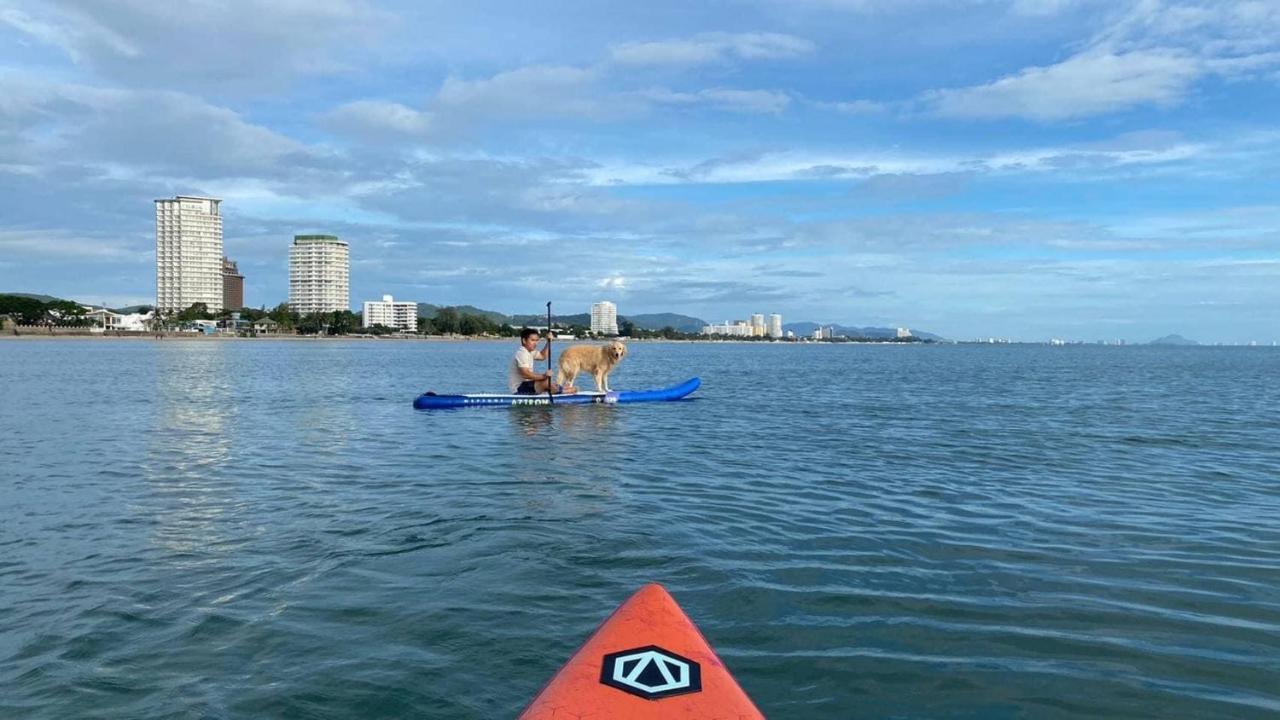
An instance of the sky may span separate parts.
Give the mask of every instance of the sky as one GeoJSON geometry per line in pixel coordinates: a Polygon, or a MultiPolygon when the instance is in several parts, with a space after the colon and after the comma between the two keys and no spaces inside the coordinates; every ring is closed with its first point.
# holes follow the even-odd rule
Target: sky
{"type": "Polygon", "coordinates": [[[384,295],[442,305],[467,304],[508,313],[587,312],[592,301],[613,300],[622,315],[672,311],[718,322],[777,312],[787,321],[916,328],[954,339],[984,338],[1147,341],[1173,332],[1204,342],[1280,341],[1280,0],[822,0],[460,3],[341,0],[113,0],[0,0],[0,292],[34,292],[117,306],[155,302],[155,199],[184,194],[222,198],[225,250],[246,277],[246,303],[271,307],[288,299],[287,250],[295,233],[334,233],[350,243],[352,306],[384,295]]]}

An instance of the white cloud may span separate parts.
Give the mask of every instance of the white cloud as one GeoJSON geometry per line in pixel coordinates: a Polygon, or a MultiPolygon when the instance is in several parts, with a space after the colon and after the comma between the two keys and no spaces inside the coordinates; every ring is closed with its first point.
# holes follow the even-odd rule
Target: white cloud
{"type": "Polygon", "coordinates": [[[187,89],[194,83],[266,87],[295,77],[345,69],[344,57],[355,49],[368,47],[391,26],[388,15],[359,0],[232,0],[179,4],[159,3],[148,0],[115,0],[106,3],[71,0],[49,0],[20,9],[0,0],[0,23],[7,24],[39,42],[59,48],[75,63],[86,65],[120,82],[187,89]]]}
{"type": "Polygon", "coordinates": [[[4,100],[0,102],[0,119],[27,150],[24,158],[44,157],[42,166],[46,172],[67,163],[87,164],[112,177],[144,176],[153,182],[160,176],[199,178],[294,174],[316,169],[328,162],[327,153],[257,124],[246,121],[240,114],[191,95],[168,91],[108,89],[0,72],[4,100]]]}
{"type": "Polygon", "coordinates": [[[865,115],[883,113],[890,109],[889,105],[881,102],[866,100],[850,100],[852,101],[828,102],[817,102],[815,106],[851,115],[865,115]]]}
{"type": "Polygon", "coordinates": [[[596,70],[567,66],[530,66],[498,74],[486,79],[468,81],[451,76],[445,80],[433,102],[434,106],[458,114],[514,119],[533,117],[578,116],[598,117],[616,115],[618,110],[596,96],[592,86],[600,78],[596,70]]]}
{"type": "Polygon", "coordinates": [[[693,66],[727,61],[734,58],[748,60],[788,58],[813,53],[816,46],[809,40],[796,36],[774,33],[746,33],[740,34],[708,33],[685,39],[620,44],[612,49],[611,56],[615,63],[634,66],[693,66]]]}
{"type": "Polygon", "coordinates": [[[433,119],[430,113],[414,109],[399,103],[369,100],[364,100],[344,104],[329,112],[325,117],[326,123],[335,128],[362,135],[371,136],[389,133],[396,136],[424,136],[432,129],[433,119]]]}
{"type": "Polygon", "coordinates": [[[139,53],[138,48],[112,30],[92,23],[75,22],[73,18],[40,18],[34,17],[7,3],[0,5],[0,24],[6,24],[40,42],[60,48],[75,62],[80,62],[85,58],[79,48],[88,45],[99,45],[111,52],[127,57],[136,57],[139,53]]]}
{"type": "Polygon", "coordinates": [[[1139,51],[1120,55],[1105,53],[1084,53],[1049,67],[1032,67],[982,86],[930,91],[923,96],[924,103],[934,112],[942,116],[979,118],[1022,117],[1046,121],[1085,117],[1151,104],[1170,105],[1181,101],[1194,81],[1204,72],[1201,64],[1194,58],[1175,53],[1139,51]]]}
{"type": "Polygon", "coordinates": [[[98,262],[113,261],[132,263],[144,262],[154,257],[154,248],[144,241],[131,242],[115,237],[87,237],[82,233],[72,233],[62,230],[0,230],[0,252],[9,257],[42,260],[91,258],[98,262]]]}
{"type": "Polygon", "coordinates": [[[877,150],[862,152],[817,152],[795,151],[748,154],[719,158],[648,163],[605,163],[582,170],[587,183],[598,185],[661,185],[714,183],[723,184],[822,179],[858,181],[885,175],[897,176],[899,186],[911,182],[928,185],[935,181],[950,185],[955,178],[987,173],[1059,173],[1072,169],[1096,171],[1109,168],[1157,166],[1193,160],[1212,153],[1230,152],[1225,148],[1186,141],[1179,136],[1166,133],[1120,135],[1112,141],[970,154],[917,154],[877,150]]]}
{"type": "Polygon", "coordinates": [[[773,91],[757,90],[710,89],[699,92],[699,95],[713,105],[722,109],[741,112],[768,113],[781,113],[790,103],[790,97],[784,93],[773,91]]]}
{"type": "Polygon", "coordinates": [[[662,88],[652,88],[634,94],[634,96],[658,105],[706,105],[719,109],[737,112],[760,113],[779,113],[786,109],[792,99],[786,94],[781,92],[765,90],[742,90],[722,88],[707,89],[694,92],[677,92],[662,88]]]}

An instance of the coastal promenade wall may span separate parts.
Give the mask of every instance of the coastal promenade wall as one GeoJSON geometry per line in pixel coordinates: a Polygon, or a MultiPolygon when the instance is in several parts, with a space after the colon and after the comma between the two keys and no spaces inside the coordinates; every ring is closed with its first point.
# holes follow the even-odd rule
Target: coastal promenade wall
{"type": "Polygon", "coordinates": [[[82,336],[87,337],[156,337],[157,333],[146,331],[140,331],[96,330],[90,327],[68,327],[37,325],[18,325],[7,323],[0,326],[0,336],[57,337],[82,336]]]}

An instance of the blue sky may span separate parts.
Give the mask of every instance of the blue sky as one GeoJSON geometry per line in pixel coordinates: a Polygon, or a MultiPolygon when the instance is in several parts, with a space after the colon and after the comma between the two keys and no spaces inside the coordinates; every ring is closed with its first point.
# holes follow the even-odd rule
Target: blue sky
{"type": "Polygon", "coordinates": [[[716,321],[778,311],[788,320],[914,327],[959,339],[981,337],[1149,340],[1174,331],[1207,343],[1280,340],[1280,3],[1054,0],[789,0],[776,2],[458,3],[298,0],[159,3],[148,0],[0,0],[0,291],[40,292],[117,305],[154,301],[154,199],[181,193],[223,197],[225,249],[246,275],[246,302],[271,306],[287,297],[287,249],[294,233],[333,232],[352,243],[352,304],[388,293],[406,299],[534,314],[550,299],[561,312],[585,312],[593,300],[614,299],[623,314],[672,311],[716,321]]]}

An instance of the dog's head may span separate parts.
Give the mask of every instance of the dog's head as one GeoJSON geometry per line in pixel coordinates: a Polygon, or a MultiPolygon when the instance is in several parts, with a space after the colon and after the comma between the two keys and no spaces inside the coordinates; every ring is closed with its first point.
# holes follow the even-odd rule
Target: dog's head
{"type": "Polygon", "coordinates": [[[628,353],[625,344],[620,341],[610,341],[605,347],[605,354],[615,363],[619,362],[628,353]]]}

